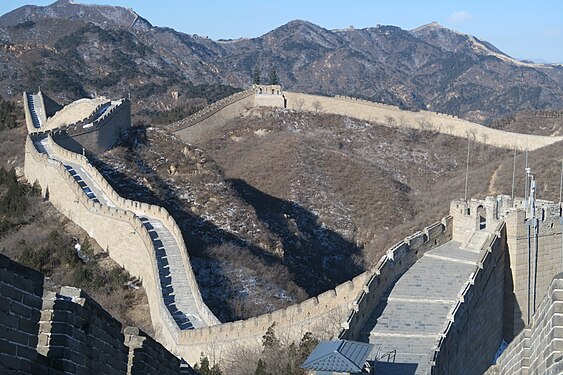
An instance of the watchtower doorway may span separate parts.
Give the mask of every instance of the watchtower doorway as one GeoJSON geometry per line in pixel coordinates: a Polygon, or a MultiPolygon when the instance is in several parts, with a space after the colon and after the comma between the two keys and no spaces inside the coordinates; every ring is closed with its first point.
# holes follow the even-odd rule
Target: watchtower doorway
{"type": "Polygon", "coordinates": [[[486,228],[486,210],[483,205],[479,205],[477,208],[478,228],[480,230],[482,230],[486,228]]]}

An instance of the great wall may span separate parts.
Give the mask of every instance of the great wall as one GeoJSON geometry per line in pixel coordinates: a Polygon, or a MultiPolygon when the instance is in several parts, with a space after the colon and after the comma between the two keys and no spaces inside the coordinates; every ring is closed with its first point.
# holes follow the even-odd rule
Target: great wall
{"type": "MultiPolygon", "coordinates": [[[[31,183],[38,182],[44,194],[58,210],[85,230],[118,263],[141,280],[146,291],[156,340],[171,352],[190,363],[196,362],[202,353],[219,362],[226,353],[244,346],[257,347],[267,329],[275,322],[277,333],[289,339],[300,339],[308,330],[324,338],[342,338],[372,342],[378,347],[373,356],[378,374],[395,373],[423,374],[554,373],[563,367],[563,323],[554,317],[562,311],[563,295],[557,293],[563,282],[563,240],[561,204],[536,200],[532,209],[528,200],[499,196],[484,199],[452,202],[449,215],[392,247],[374,267],[329,291],[288,308],[244,321],[221,323],[212,314],[201,297],[179,226],[164,208],[121,198],[86,157],[110,148],[122,132],[130,126],[129,104],[127,100],[92,103],[76,116],[74,123],[58,127],[52,126],[56,106],[46,107],[42,94],[31,95],[24,93],[25,112],[29,135],[26,142],[25,177],[31,183]],[[504,340],[511,343],[493,366],[494,354],[504,340]],[[394,363],[385,361],[382,354],[396,352],[394,363]]],[[[559,141],[563,138],[522,135],[495,130],[454,117],[425,111],[409,112],[390,106],[342,97],[333,98],[285,92],[278,86],[258,86],[226,98],[168,128],[183,140],[195,140],[207,127],[217,127],[254,106],[278,107],[338,114],[392,126],[431,130],[507,148],[536,149],[559,141]]],[[[52,299],[44,298],[44,307],[52,299]]],[[[30,343],[28,354],[34,351],[30,343]]]]}

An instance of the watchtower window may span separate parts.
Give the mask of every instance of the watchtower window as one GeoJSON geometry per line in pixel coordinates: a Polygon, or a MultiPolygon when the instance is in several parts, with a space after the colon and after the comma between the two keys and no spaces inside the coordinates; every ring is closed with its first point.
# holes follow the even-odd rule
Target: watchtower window
{"type": "Polygon", "coordinates": [[[478,224],[478,229],[481,230],[486,228],[486,210],[483,205],[479,205],[477,208],[478,224]]]}

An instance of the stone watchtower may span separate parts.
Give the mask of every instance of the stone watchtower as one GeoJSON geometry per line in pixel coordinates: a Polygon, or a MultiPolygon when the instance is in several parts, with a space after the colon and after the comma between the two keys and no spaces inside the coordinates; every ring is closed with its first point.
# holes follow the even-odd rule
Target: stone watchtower
{"type": "Polygon", "coordinates": [[[255,106],[287,108],[287,101],[283,94],[281,85],[266,85],[254,84],[253,87],[255,96],[254,103],[255,106]]]}

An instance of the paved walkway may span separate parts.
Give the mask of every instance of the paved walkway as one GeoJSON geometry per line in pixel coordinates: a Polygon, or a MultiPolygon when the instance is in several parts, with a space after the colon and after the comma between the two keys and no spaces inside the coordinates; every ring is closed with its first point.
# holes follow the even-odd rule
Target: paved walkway
{"type": "MultiPolygon", "coordinates": [[[[180,329],[193,329],[208,325],[200,318],[191,287],[188,281],[185,268],[181,258],[180,247],[168,229],[158,219],[145,216],[140,212],[134,211],[146,227],[153,242],[158,268],[163,298],[164,302],[180,329]]],[[[96,202],[112,207],[117,206],[102,189],[80,165],[72,161],[54,155],[52,148],[46,136],[33,141],[35,146],[41,153],[47,154],[50,158],[61,161],[70,175],[77,181],[89,198],[96,202]]],[[[122,207],[118,208],[127,209],[122,207]]]]}
{"type": "Polygon", "coordinates": [[[477,232],[465,247],[460,242],[451,241],[428,252],[411,267],[386,293],[374,311],[364,330],[363,340],[376,345],[371,358],[396,350],[395,363],[377,363],[376,370],[377,375],[396,374],[425,374],[440,334],[447,320],[448,311],[455,305],[458,295],[474,270],[478,260],[480,249],[487,237],[486,232],[477,232]]]}
{"type": "Polygon", "coordinates": [[[29,94],[28,92],[27,97],[30,112],[32,119],[33,124],[35,128],[40,129],[42,126],[41,116],[43,115],[41,106],[39,105],[40,99],[39,94],[29,94]]]}

